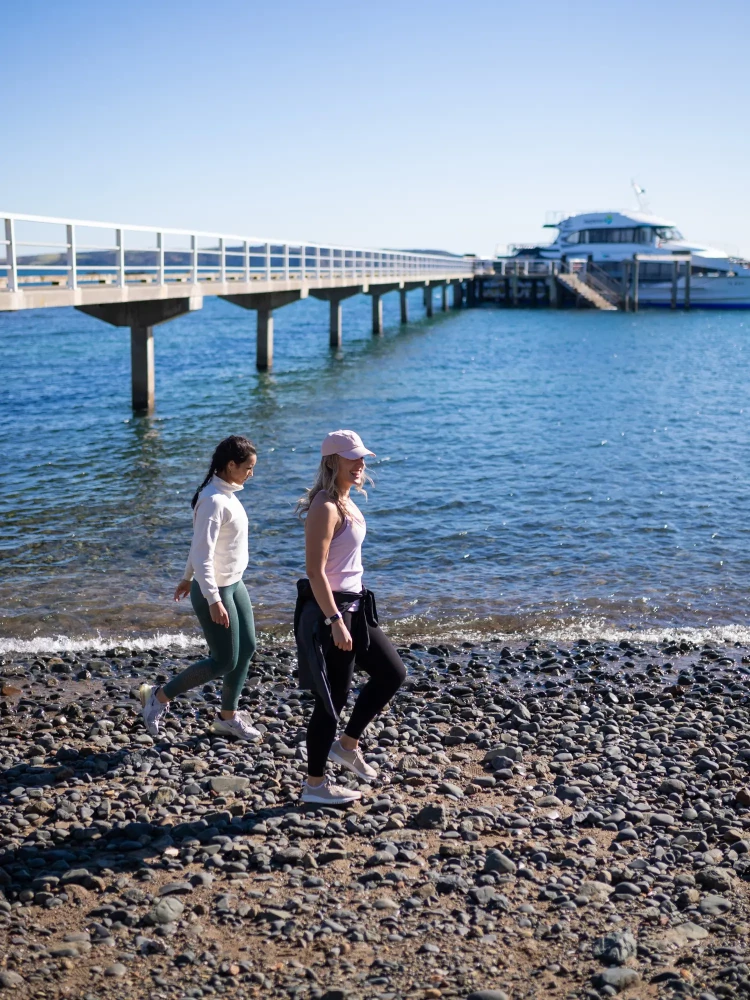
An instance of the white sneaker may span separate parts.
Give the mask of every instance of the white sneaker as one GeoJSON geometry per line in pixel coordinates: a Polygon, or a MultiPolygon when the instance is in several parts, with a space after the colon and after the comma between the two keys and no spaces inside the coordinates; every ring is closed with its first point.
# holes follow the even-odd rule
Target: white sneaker
{"type": "Polygon", "coordinates": [[[302,787],[301,802],[325,805],[346,805],[361,799],[361,792],[333,784],[330,778],[326,777],[321,785],[312,786],[305,782],[302,787]]]}
{"type": "Polygon", "coordinates": [[[365,780],[373,780],[378,776],[378,772],[365,761],[359,748],[352,751],[345,750],[341,744],[339,739],[332,746],[327,759],[342,766],[365,780]]]}
{"type": "Polygon", "coordinates": [[[162,719],[168,708],[168,704],[162,704],[155,695],[159,688],[149,684],[142,684],[139,689],[139,695],[142,706],[142,715],[146,730],[152,736],[156,737],[160,735],[160,728],[162,719]]]}
{"type": "Polygon", "coordinates": [[[250,724],[248,716],[244,713],[238,712],[233,719],[223,720],[220,716],[215,719],[210,728],[213,733],[219,735],[232,737],[243,741],[254,742],[260,739],[262,734],[250,724]]]}

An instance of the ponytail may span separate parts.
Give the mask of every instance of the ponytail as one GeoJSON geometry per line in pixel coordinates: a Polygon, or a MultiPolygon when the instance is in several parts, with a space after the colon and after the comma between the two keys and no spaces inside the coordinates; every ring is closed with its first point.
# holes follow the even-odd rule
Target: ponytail
{"type": "Polygon", "coordinates": [[[251,441],[245,437],[232,435],[221,441],[215,449],[208,472],[201,485],[196,491],[191,502],[191,508],[195,508],[201,492],[215,474],[223,472],[230,462],[241,464],[257,454],[257,450],[251,441]]]}

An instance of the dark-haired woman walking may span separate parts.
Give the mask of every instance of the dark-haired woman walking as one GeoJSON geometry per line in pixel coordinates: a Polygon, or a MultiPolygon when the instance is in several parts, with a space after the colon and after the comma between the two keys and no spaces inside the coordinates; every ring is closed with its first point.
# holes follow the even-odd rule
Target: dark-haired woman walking
{"type": "Polygon", "coordinates": [[[245,740],[257,740],[261,736],[243,713],[237,711],[239,699],[256,646],[252,605],[242,577],[248,563],[248,523],[245,511],[236,494],[253,475],[257,454],[254,445],[245,437],[231,436],[218,443],[208,473],[192,500],[194,530],[192,543],[183,578],[175,589],[175,601],[189,595],[209,648],[210,656],[194,663],[161,688],[144,683],[139,690],[147,732],[158,737],[162,720],[171,699],[207,682],[223,677],[221,710],[211,726],[213,733],[245,740]]]}

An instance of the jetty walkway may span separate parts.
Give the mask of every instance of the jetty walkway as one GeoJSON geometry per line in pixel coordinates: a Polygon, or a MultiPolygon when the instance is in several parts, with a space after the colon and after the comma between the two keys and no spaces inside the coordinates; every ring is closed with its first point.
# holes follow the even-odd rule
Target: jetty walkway
{"type": "Polygon", "coordinates": [[[257,314],[256,363],[260,370],[270,370],[273,360],[273,310],[310,296],[330,302],[330,347],[339,348],[342,342],[342,301],[361,292],[372,296],[372,334],[382,334],[382,295],[399,291],[401,323],[408,323],[407,291],[422,287],[427,316],[433,315],[434,288],[441,288],[441,309],[473,304],[479,295],[479,276],[492,272],[492,262],[471,256],[324,245],[305,242],[54,218],[0,212],[0,312],[70,306],[114,326],[130,328],[133,408],[150,411],[154,405],[154,326],[201,308],[205,296],[216,296],[257,314]]]}

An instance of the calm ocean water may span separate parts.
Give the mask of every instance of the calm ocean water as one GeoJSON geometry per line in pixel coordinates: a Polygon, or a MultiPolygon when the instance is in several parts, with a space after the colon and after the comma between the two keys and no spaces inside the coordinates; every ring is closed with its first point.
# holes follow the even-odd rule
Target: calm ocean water
{"type": "Polygon", "coordinates": [[[397,323],[397,296],[384,297],[386,334],[371,337],[369,300],[361,297],[344,303],[344,351],[337,356],[327,348],[327,304],[309,300],[277,311],[275,371],[261,376],[254,369],[254,315],[207,298],[203,311],[156,328],[157,411],[155,417],[134,419],[129,408],[129,334],[67,309],[0,315],[0,458],[0,651],[32,641],[32,649],[112,639],[153,644],[196,635],[191,610],[170,600],[190,543],[190,497],[205,471],[214,444],[229,432],[248,434],[260,448],[255,479],[241,495],[250,519],[250,564],[246,577],[261,628],[288,634],[296,579],[303,570],[303,534],[291,508],[317,466],[319,441],[330,429],[352,426],[378,454],[370,467],[376,482],[367,502],[366,578],[394,635],[597,634],[648,633],[697,628],[719,637],[745,637],[750,569],[750,495],[747,370],[750,321],[741,314],[645,312],[633,315],[572,311],[474,309],[423,320],[418,292],[412,295],[413,323],[403,330],[397,323]]]}

